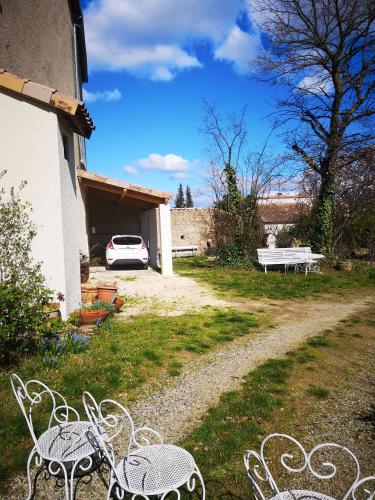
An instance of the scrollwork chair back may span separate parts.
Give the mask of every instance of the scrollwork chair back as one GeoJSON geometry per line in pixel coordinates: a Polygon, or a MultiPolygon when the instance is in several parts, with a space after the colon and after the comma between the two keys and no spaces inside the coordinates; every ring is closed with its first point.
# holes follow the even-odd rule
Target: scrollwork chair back
{"type": "Polygon", "coordinates": [[[116,439],[126,435],[128,440],[127,449],[128,454],[131,451],[134,432],[134,424],[129,412],[119,403],[115,401],[107,399],[98,403],[95,399],[88,391],[83,392],[83,402],[88,418],[93,426],[93,435],[89,437],[96,442],[105,455],[109,463],[113,473],[116,477],[116,439]]]}
{"type": "MultiPolygon", "coordinates": [[[[253,450],[246,450],[244,457],[244,462],[255,500],[266,500],[270,498],[283,498],[286,491],[294,491],[293,486],[281,489],[280,478],[276,478],[275,471],[271,471],[270,463],[274,466],[278,463],[280,468],[290,474],[308,473],[312,480],[327,481],[335,478],[339,464],[333,463],[332,455],[338,451],[349,460],[351,474],[346,474],[348,484],[338,497],[342,500],[373,500],[375,496],[375,477],[371,476],[361,479],[360,465],[356,457],[347,447],[334,443],[325,443],[317,445],[308,454],[298,441],[289,435],[274,433],[264,439],[259,453],[253,450]],[[266,448],[269,443],[277,440],[285,440],[288,445],[288,452],[266,457],[266,448]],[[292,446],[293,451],[289,451],[292,446]]],[[[316,498],[332,498],[323,495],[322,492],[309,492],[317,494],[316,498]]]]}
{"type": "Polygon", "coordinates": [[[150,445],[152,441],[162,444],[163,440],[159,433],[147,427],[135,428],[132,418],[128,410],[118,402],[113,400],[107,399],[98,403],[92,395],[87,391],[83,393],[83,402],[88,418],[92,424],[96,434],[90,437],[96,441],[96,445],[102,449],[110,465],[113,474],[117,482],[121,482],[117,475],[116,469],[119,463],[124,456],[128,456],[135,450],[150,445]],[[123,449],[124,437],[125,435],[127,445],[125,450],[123,449]]]}
{"type": "Polygon", "coordinates": [[[18,375],[12,373],[11,380],[12,390],[24,416],[30,433],[38,453],[41,454],[41,452],[38,441],[38,436],[34,426],[33,419],[34,413],[38,407],[41,410],[44,404],[48,405],[48,409],[50,413],[48,421],[44,430],[48,429],[55,425],[59,425],[73,421],[79,421],[80,417],[77,411],[68,405],[64,397],[56,391],[52,390],[45,384],[37,380],[30,380],[24,383],[18,375]]]}

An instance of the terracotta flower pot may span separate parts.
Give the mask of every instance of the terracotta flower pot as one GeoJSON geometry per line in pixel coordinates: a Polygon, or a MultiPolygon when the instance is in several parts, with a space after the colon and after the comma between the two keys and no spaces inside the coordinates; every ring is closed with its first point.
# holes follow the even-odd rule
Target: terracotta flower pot
{"type": "Polygon", "coordinates": [[[124,300],[119,298],[116,298],[113,304],[115,308],[116,312],[119,312],[122,307],[124,304],[124,300]]]}
{"type": "Polygon", "coordinates": [[[102,320],[108,316],[109,312],[110,311],[104,310],[81,310],[80,315],[80,320],[82,325],[95,324],[98,320],[102,320]]]}
{"type": "Polygon", "coordinates": [[[351,261],[344,261],[339,263],[339,270],[345,272],[350,272],[353,270],[353,266],[351,261]]]}
{"type": "Polygon", "coordinates": [[[82,302],[86,304],[94,302],[97,299],[98,295],[98,286],[96,285],[90,284],[92,285],[84,284],[86,285],[81,285],[81,296],[82,302]]]}
{"type": "Polygon", "coordinates": [[[117,291],[117,287],[114,285],[99,285],[98,288],[98,301],[102,302],[100,301],[106,302],[111,304],[114,302],[116,295],[117,291]]]}

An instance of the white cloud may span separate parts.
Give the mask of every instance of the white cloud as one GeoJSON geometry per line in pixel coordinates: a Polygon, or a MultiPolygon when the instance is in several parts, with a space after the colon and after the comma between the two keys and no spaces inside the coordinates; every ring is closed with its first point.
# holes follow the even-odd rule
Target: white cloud
{"type": "MultiPolygon", "coordinates": [[[[235,25],[237,16],[241,9],[246,8],[246,0],[227,0],[219,2],[215,0],[187,0],[180,2],[173,0],[98,0],[90,2],[85,12],[85,26],[90,68],[97,70],[126,70],[135,75],[161,81],[168,81],[174,78],[179,71],[202,67],[201,63],[189,48],[194,46],[194,42],[209,41],[215,49],[227,39],[235,25]]],[[[244,41],[248,47],[249,43],[245,36],[244,41]]]]}
{"type": "Polygon", "coordinates": [[[257,31],[252,34],[242,31],[238,26],[234,26],[225,40],[222,45],[217,48],[214,55],[216,59],[228,61],[228,62],[232,63],[234,69],[238,74],[243,75],[249,73],[249,62],[254,59],[261,45],[259,33],[257,31]]]}
{"type": "Polygon", "coordinates": [[[90,103],[99,102],[115,102],[119,101],[122,97],[121,92],[116,88],[113,90],[109,90],[101,92],[99,91],[95,92],[91,92],[83,88],[83,100],[90,103]]]}
{"type": "Polygon", "coordinates": [[[322,75],[306,76],[298,83],[298,88],[307,92],[315,94],[329,93],[333,88],[333,84],[332,80],[328,74],[321,76],[322,75]]]}
{"type": "Polygon", "coordinates": [[[182,156],[171,153],[163,155],[156,153],[152,153],[145,158],[138,159],[132,162],[132,165],[126,165],[124,168],[125,172],[130,173],[138,173],[138,168],[144,171],[153,170],[170,174],[170,177],[176,179],[181,179],[188,176],[189,169],[197,170],[202,163],[198,160],[194,160],[190,161],[182,157],[182,156]]]}
{"type": "Polygon", "coordinates": [[[124,171],[129,174],[132,174],[133,175],[138,173],[137,169],[130,165],[126,165],[124,168],[124,171]]]}
{"type": "Polygon", "coordinates": [[[141,168],[148,169],[171,172],[180,172],[187,171],[189,167],[189,161],[178,155],[172,154],[161,155],[156,153],[152,153],[146,158],[141,159],[137,160],[137,163],[141,168]]]}

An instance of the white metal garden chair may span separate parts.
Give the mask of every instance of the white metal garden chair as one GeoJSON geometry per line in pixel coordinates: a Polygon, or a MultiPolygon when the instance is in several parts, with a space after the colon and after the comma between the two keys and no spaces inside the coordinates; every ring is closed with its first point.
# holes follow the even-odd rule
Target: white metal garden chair
{"type": "Polygon", "coordinates": [[[199,479],[201,499],[205,500],[205,488],[202,476],[191,454],[184,449],[173,445],[164,444],[162,438],[159,433],[147,427],[136,429],[129,413],[120,403],[112,400],[105,400],[98,404],[90,393],[85,392],[83,398],[85,408],[89,419],[92,423],[96,433],[91,437],[103,451],[110,466],[111,474],[107,500],[112,496],[122,500],[126,494],[130,494],[132,500],[139,499],[148,499],[153,496],[157,496],[160,500],[164,500],[169,493],[174,493],[177,500],[181,499],[181,490],[184,486],[191,493],[195,490],[199,479]],[[121,444],[125,446],[125,450],[119,451],[121,444]]]}
{"type": "MultiPolygon", "coordinates": [[[[263,440],[259,453],[250,449],[244,453],[244,461],[254,498],[258,500],[303,500],[371,500],[375,498],[375,476],[361,478],[360,466],[356,457],[347,447],[334,443],[326,443],[317,445],[308,454],[298,441],[289,435],[273,433],[263,440]],[[290,484],[297,473],[303,476],[303,484],[309,484],[308,489],[300,489],[291,487],[281,488],[281,472],[288,477],[283,478],[283,484],[290,484]],[[316,486],[321,490],[327,488],[334,497],[322,492],[310,490],[316,486]],[[276,448],[276,453],[266,453],[266,448],[271,448],[271,442],[276,448]],[[337,481],[339,467],[341,474],[340,482],[337,481]],[[280,449],[284,450],[283,454],[280,449]]],[[[298,484],[302,484],[300,478],[298,484]]]]}
{"type": "Polygon", "coordinates": [[[27,462],[27,475],[29,487],[28,499],[34,498],[38,476],[44,471],[45,479],[55,478],[57,486],[65,489],[66,500],[72,500],[75,496],[76,491],[79,481],[95,472],[98,472],[104,483],[108,486],[101,473],[104,457],[102,453],[87,437],[87,431],[93,427],[89,421],[81,421],[78,412],[73,408],[69,406],[63,396],[38,380],[30,380],[24,384],[16,374],[12,374],[11,383],[14,394],[26,420],[34,445],[27,462]],[[43,432],[36,432],[33,421],[37,413],[41,414],[42,409],[44,414],[48,414],[43,432]],[[31,476],[31,468],[34,461],[37,468],[33,482],[31,476]]]}

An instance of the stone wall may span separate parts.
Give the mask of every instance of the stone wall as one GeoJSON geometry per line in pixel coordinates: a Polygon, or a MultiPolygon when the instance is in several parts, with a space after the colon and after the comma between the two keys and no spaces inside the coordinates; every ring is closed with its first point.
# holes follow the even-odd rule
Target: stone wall
{"type": "Polygon", "coordinates": [[[198,247],[198,252],[199,254],[210,252],[214,243],[213,240],[213,216],[214,210],[207,208],[171,208],[172,247],[192,246],[193,245],[198,247]]]}
{"type": "MultiPolygon", "coordinates": [[[[214,249],[214,227],[213,216],[216,209],[204,208],[172,208],[171,213],[172,247],[197,246],[199,254],[208,253],[214,249]]],[[[277,234],[283,229],[295,226],[294,222],[301,208],[298,204],[283,206],[280,211],[280,205],[276,203],[268,204],[266,211],[261,205],[261,216],[267,236],[267,246],[271,248],[275,247],[277,234]]]]}

